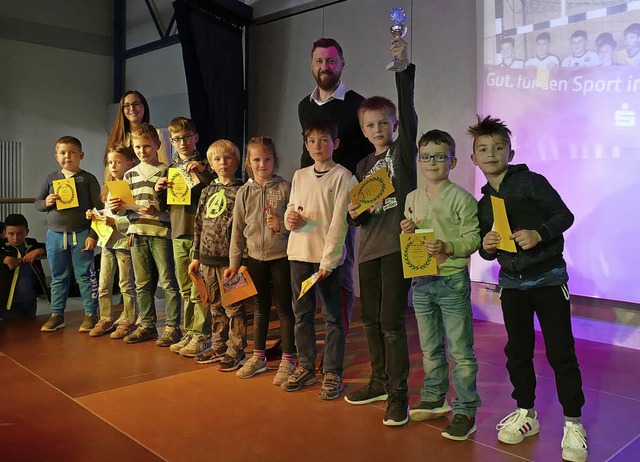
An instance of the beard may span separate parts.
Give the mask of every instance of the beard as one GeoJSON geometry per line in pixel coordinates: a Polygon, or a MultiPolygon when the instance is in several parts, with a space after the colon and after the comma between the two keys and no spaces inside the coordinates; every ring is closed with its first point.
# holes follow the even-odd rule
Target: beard
{"type": "Polygon", "coordinates": [[[331,71],[322,71],[314,75],[317,85],[321,90],[326,91],[333,89],[338,86],[340,80],[341,74],[336,74],[331,71]]]}

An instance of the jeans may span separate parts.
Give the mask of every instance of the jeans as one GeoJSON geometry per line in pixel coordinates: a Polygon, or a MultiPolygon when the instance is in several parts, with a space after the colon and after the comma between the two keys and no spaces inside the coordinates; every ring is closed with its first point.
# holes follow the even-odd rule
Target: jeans
{"type": "Polygon", "coordinates": [[[371,378],[384,384],[388,393],[401,398],[408,398],[407,378],[409,373],[409,357],[405,318],[410,280],[404,279],[400,251],[379,258],[360,263],[359,268],[363,327],[366,335],[372,369],[371,378]]]}
{"type": "Polygon", "coordinates": [[[280,323],[280,331],[282,351],[286,354],[295,354],[294,327],[295,322],[292,305],[292,293],[289,261],[286,257],[267,261],[261,261],[249,257],[247,266],[257,291],[257,302],[254,313],[254,350],[262,350],[266,349],[266,339],[268,331],[270,314],[272,303],[272,291],[271,284],[273,284],[273,295],[280,323]]]}
{"type": "Polygon", "coordinates": [[[241,301],[232,305],[224,306],[222,303],[221,290],[224,272],[227,267],[214,266],[210,266],[202,264],[200,267],[206,285],[210,291],[209,297],[211,301],[209,313],[206,319],[211,326],[211,331],[212,347],[215,352],[227,345],[226,354],[236,358],[243,352],[247,345],[247,331],[246,314],[244,305],[241,301]]]}
{"type": "Polygon", "coordinates": [[[135,278],[136,291],[142,319],[142,325],[146,327],[155,327],[157,322],[157,315],[153,303],[155,291],[149,269],[153,259],[158,270],[160,284],[165,294],[165,309],[167,326],[174,327],[180,327],[180,297],[175,274],[173,255],[169,245],[169,240],[163,237],[140,235],[135,235],[134,244],[131,248],[131,253],[135,278]]]}
{"type": "Polygon", "coordinates": [[[352,226],[348,226],[345,240],[344,255],[345,257],[343,262],[336,270],[339,276],[341,302],[342,304],[342,316],[345,335],[348,335],[350,323],[352,318],[355,302],[354,275],[355,246],[356,238],[356,228],[352,226]]]}
{"type": "Polygon", "coordinates": [[[481,401],[477,391],[476,381],[478,366],[473,347],[474,342],[473,325],[470,297],[471,291],[469,273],[466,269],[451,276],[430,276],[415,278],[413,282],[413,303],[423,357],[423,365],[425,376],[421,393],[421,401],[433,402],[444,399],[449,389],[449,368],[445,348],[445,336],[447,341],[449,355],[454,364],[452,375],[453,387],[457,395],[453,400],[454,412],[474,417],[481,401]]]}
{"type": "Polygon", "coordinates": [[[325,374],[329,372],[342,376],[345,347],[345,336],[342,321],[339,277],[336,271],[331,272],[328,277],[317,282],[302,298],[298,300],[302,282],[319,270],[319,264],[296,261],[290,261],[291,269],[291,280],[294,303],[295,327],[295,340],[300,366],[308,370],[315,371],[316,349],[315,315],[316,309],[316,292],[322,302],[322,313],[326,323],[326,332],[323,366],[325,374]]]}
{"type": "Polygon", "coordinates": [[[119,285],[123,300],[124,308],[123,319],[131,323],[135,321],[137,302],[130,249],[113,249],[103,248],[101,255],[98,296],[100,312],[100,319],[106,321],[113,321],[113,305],[112,301],[113,291],[113,281],[117,267],[119,276],[119,285]]]}
{"type": "Polygon", "coordinates": [[[72,269],[79,287],[85,314],[95,314],[98,309],[98,285],[93,261],[94,251],[84,251],[85,241],[89,234],[89,229],[75,233],[71,232],[56,232],[48,230],[46,234],[46,244],[47,256],[51,271],[51,311],[63,317],[66,306],[72,269]]]}
{"type": "Polygon", "coordinates": [[[191,262],[192,249],[193,245],[193,238],[189,237],[187,238],[178,238],[172,239],[173,256],[175,265],[177,281],[179,288],[183,304],[183,315],[185,330],[189,332],[194,330],[194,325],[196,316],[195,309],[195,305],[191,298],[191,295],[193,283],[188,273],[188,267],[191,262]]]}
{"type": "Polygon", "coordinates": [[[585,400],[582,388],[581,374],[576,355],[571,323],[569,294],[567,284],[559,286],[538,287],[526,290],[512,289],[503,289],[500,296],[505,325],[508,337],[505,353],[507,357],[507,369],[514,389],[512,396],[520,408],[530,409],[534,407],[536,380],[533,362],[535,342],[535,335],[533,319],[534,313],[537,315],[544,339],[547,359],[554,371],[558,397],[566,417],[580,417],[585,400]]]}

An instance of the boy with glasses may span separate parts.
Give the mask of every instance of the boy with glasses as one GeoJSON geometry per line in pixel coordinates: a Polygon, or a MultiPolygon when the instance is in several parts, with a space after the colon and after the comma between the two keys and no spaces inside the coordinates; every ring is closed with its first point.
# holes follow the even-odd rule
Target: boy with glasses
{"type": "Polygon", "coordinates": [[[425,188],[417,189],[408,194],[405,206],[405,218],[400,224],[404,233],[412,233],[419,229],[433,229],[436,238],[426,244],[426,252],[436,260],[438,267],[438,275],[417,277],[412,280],[413,294],[413,303],[423,357],[424,378],[420,404],[410,410],[411,421],[422,421],[442,417],[452,410],[445,397],[449,389],[449,367],[445,350],[445,337],[447,341],[449,355],[454,364],[452,376],[453,386],[457,395],[453,400],[453,421],[442,431],[442,436],[454,440],[465,440],[476,430],[475,419],[477,409],[481,403],[476,384],[478,364],[473,349],[474,336],[470,295],[471,287],[468,267],[470,255],[478,249],[480,242],[476,200],[470,193],[449,180],[449,173],[456,165],[455,142],[449,133],[439,130],[430,130],[419,139],[419,168],[426,181],[425,188]]]}
{"type": "MultiPolygon", "coordinates": [[[[211,179],[211,174],[206,165],[206,159],[201,159],[196,149],[198,136],[195,124],[192,120],[184,117],[176,117],[170,123],[168,128],[173,146],[176,153],[169,168],[178,168],[185,178],[189,178],[190,193],[190,203],[186,205],[169,205],[172,246],[177,278],[183,302],[184,320],[185,333],[181,340],[173,344],[162,342],[161,346],[170,346],[170,351],[185,357],[193,357],[211,348],[210,336],[204,332],[206,322],[203,310],[192,301],[191,293],[193,284],[188,273],[188,267],[191,261],[195,218],[198,204],[202,190],[208,185],[211,179]]],[[[159,195],[162,203],[166,202],[166,189],[169,185],[170,181],[168,177],[163,177],[156,183],[155,190],[159,195]]]]}

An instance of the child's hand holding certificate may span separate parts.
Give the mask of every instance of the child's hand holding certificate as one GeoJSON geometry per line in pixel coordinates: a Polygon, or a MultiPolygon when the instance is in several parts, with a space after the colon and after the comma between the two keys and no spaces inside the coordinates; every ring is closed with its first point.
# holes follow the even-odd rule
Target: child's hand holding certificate
{"type": "Polygon", "coordinates": [[[191,199],[190,188],[191,178],[184,177],[184,170],[177,168],[169,168],[168,171],[167,196],[167,205],[190,205],[191,199]]]}
{"type": "Polygon", "coordinates": [[[417,229],[414,233],[400,234],[401,253],[403,269],[403,275],[405,279],[414,277],[438,274],[438,268],[436,258],[428,253],[426,246],[427,242],[435,240],[435,235],[432,229],[417,229]]]}
{"type": "Polygon", "coordinates": [[[352,203],[356,204],[360,204],[354,213],[359,214],[368,209],[387,197],[395,191],[386,168],[382,168],[366,178],[348,192],[352,203]]]}
{"type": "Polygon", "coordinates": [[[53,180],[52,185],[53,183],[54,194],[56,194],[60,197],[56,200],[56,206],[57,210],[62,210],[77,207],[79,207],[78,197],[74,177],[57,180],[53,180]]]}

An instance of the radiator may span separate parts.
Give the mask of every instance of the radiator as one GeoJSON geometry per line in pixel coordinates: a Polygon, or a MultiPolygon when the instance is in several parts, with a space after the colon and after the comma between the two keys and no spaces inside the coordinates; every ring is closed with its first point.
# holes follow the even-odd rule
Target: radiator
{"type": "MultiPolygon", "coordinates": [[[[0,141],[0,199],[17,199],[22,197],[22,142],[0,141]]],[[[0,203],[0,221],[4,221],[4,219],[8,214],[17,213],[21,213],[21,203],[0,203]]]]}

